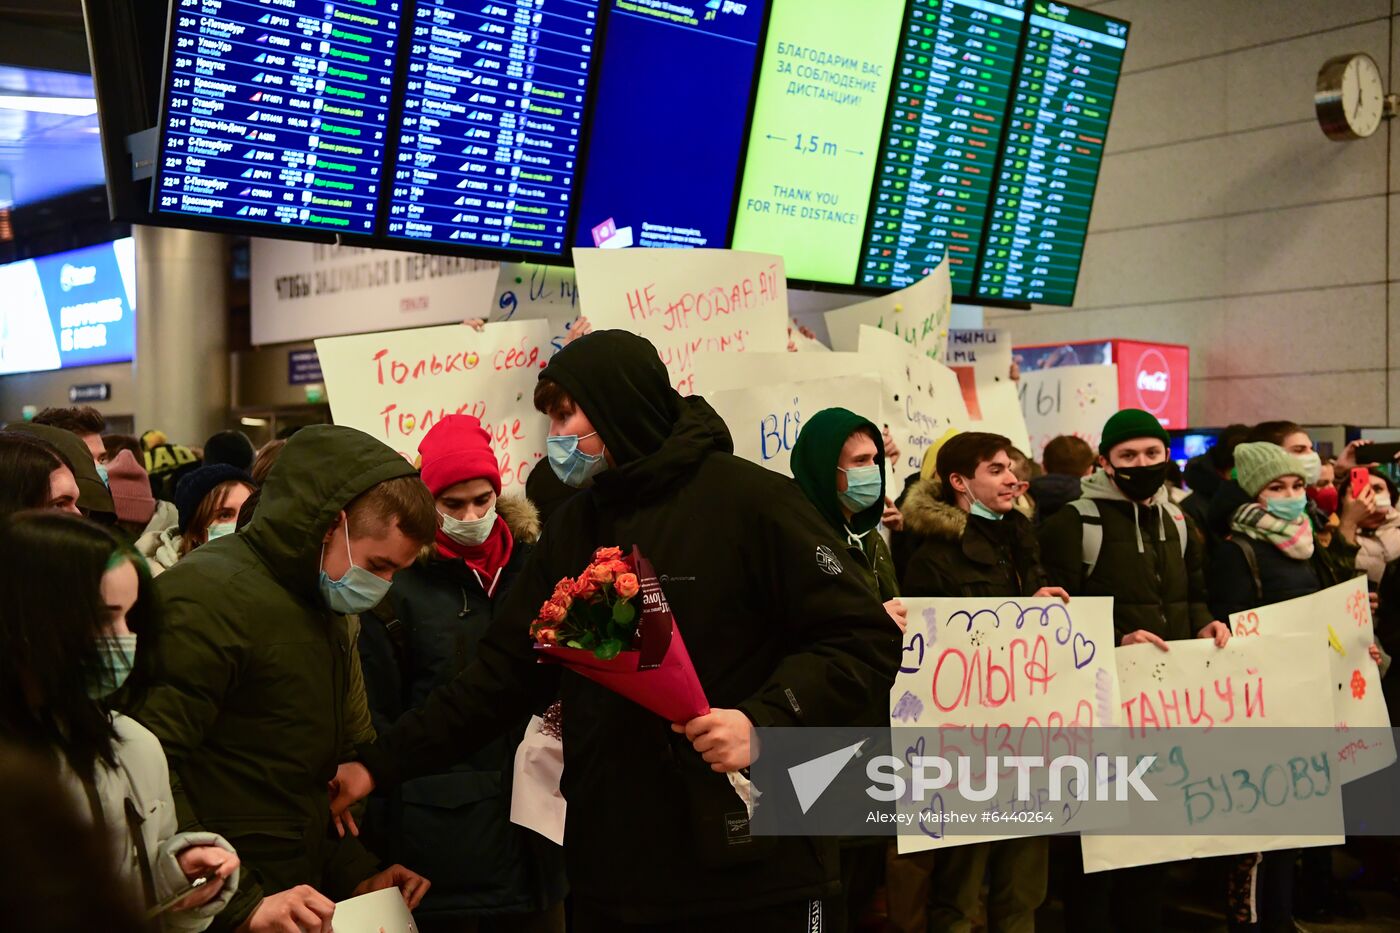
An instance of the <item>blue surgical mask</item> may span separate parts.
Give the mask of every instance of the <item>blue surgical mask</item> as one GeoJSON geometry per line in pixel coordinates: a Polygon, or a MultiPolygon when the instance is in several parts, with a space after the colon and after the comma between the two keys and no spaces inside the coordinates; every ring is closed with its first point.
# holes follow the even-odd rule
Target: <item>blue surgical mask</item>
{"type": "Polygon", "coordinates": [[[99,700],[104,699],[117,691],[125,682],[133,669],[136,651],[137,635],[133,634],[100,636],[97,643],[103,664],[97,676],[96,682],[89,684],[87,692],[92,699],[99,700]]]}
{"type": "Polygon", "coordinates": [[[551,467],[560,481],[569,486],[577,488],[581,487],[592,477],[606,468],[606,463],[602,455],[590,455],[581,451],[578,446],[580,441],[597,435],[597,431],[585,436],[572,435],[548,436],[547,441],[547,455],[551,467]]]}
{"type": "Polygon", "coordinates": [[[463,546],[477,546],[485,542],[490,535],[497,519],[497,513],[494,504],[481,518],[474,520],[461,520],[440,511],[442,521],[441,529],[448,538],[463,546]]]}
{"type": "MultiPolygon", "coordinates": [[[[391,583],[355,564],[351,553],[347,519],[344,524],[346,545],[350,567],[340,580],[331,580],[323,568],[320,573],[319,588],[326,605],[334,612],[342,614],[352,614],[365,612],[379,604],[388,593],[391,583]]],[[[325,548],[323,544],[322,559],[325,548]]]]}
{"type": "Polygon", "coordinates": [[[1306,485],[1313,486],[1317,484],[1321,474],[1322,462],[1319,454],[1315,451],[1310,451],[1300,455],[1294,455],[1304,468],[1304,479],[1306,485]]]}
{"type": "Polygon", "coordinates": [[[1307,500],[1305,496],[1283,498],[1269,498],[1265,500],[1265,507],[1268,513],[1276,517],[1292,522],[1302,517],[1306,510],[1307,500]]]}
{"type": "Polygon", "coordinates": [[[880,465],[868,465],[849,469],[837,469],[846,474],[847,482],[847,489],[837,493],[840,502],[854,514],[859,514],[879,502],[883,492],[883,475],[880,465]]]}
{"type": "Polygon", "coordinates": [[[105,464],[98,463],[95,464],[97,472],[104,485],[110,487],[110,483],[108,470],[105,464]]]}
{"type": "Polygon", "coordinates": [[[207,531],[207,541],[212,541],[217,538],[229,535],[235,533],[236,529],[236,522],[226,522],[224,523],[215,523],[208,526],[207,531]]]}
{"type": "Polygon", "coordinates": [[[981,501],[973,499],[971,505],[970,510],[970,514],[976,516],[992,521],[1000,521],[1006,516],[987,508],[981,501]]]}

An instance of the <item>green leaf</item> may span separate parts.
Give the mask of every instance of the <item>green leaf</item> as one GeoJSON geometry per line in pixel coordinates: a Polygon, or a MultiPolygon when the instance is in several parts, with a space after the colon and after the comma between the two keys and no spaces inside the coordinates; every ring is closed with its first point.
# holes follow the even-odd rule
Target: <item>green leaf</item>
{"type": "Polygon", "coordinates": [[[615,639],[608,639],[601,644],[595,651],[595,655],[601,660],[610,660],[614,658],[621,652],[623,645],[622,641],[615,639]]]}
{"type": "Polygon", "coordinates": [[[566,642],[567,647],[578,649],[582,649],[584,647],[581,642],[575,639],[572,639],[566,642]]]}
{"type": "Polygon", "coordinates": [[[629,626],[635,621],[636,615],[635,607],[629,602],[619,600],[613,607],[612,612],[612,619],[619,625],[624,627],[629,626]]]}

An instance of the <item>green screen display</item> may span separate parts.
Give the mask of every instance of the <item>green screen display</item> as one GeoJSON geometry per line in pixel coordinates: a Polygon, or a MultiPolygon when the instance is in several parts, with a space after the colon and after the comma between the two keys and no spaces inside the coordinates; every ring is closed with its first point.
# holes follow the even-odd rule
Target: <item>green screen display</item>
{"type": "Polygon", "coordinates": [[[872,183],[906,0],[777,0],[772,9],[748,147],[733,244],[735,249],[782,254],[790,278],[838,284],[854,284],[866,224],[872,183]]]}
{"type": "Polygon", "coordinates": [[[1073,303],[1110,118],[1125,51],[1129,24],[1121,20],[1046,0],[1036,0],[1031,4],[1024,50],[978,278],[978,294],[984,298],[1068,305],[1073,303]]]}

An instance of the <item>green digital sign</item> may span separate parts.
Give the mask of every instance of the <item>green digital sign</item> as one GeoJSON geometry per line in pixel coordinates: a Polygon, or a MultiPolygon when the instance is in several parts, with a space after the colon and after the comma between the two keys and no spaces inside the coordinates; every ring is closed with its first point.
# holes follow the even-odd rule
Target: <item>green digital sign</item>
{"type": "Polygon", "coordinates": [[[906,0],[778,0],[773,5],[750,134],[733,243],[735,249],[783,254],[789,278],[839,284],[854,284],[866,224],[872,183],[906,0]]]}

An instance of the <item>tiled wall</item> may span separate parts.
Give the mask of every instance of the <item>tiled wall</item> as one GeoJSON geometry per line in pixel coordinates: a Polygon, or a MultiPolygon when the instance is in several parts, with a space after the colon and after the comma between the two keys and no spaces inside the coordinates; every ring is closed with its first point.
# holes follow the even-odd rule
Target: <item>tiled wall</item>
{"type": "Polygon", "coordinates": [[[1400,278],[1400,173],[1399,127],[1387,123],[1370,139],[1346,143],[1330,142],[1316,124],[1312,100],[1317,70],[1332,54],[1369,52],[1387,77],[1400,74],[1395,0],[1080,0],[1083,4],[1133,23],[1074,310],[1039,307],[1032,313],[987,309],[988,326],[1010,326],[1018,344],[1114,336],[1189,344],[1192,350],[1192,423],[1204,426],[1285,416],[1303,423],[1400,424],[1400,290],[1389,285],[1400,278]]]}

